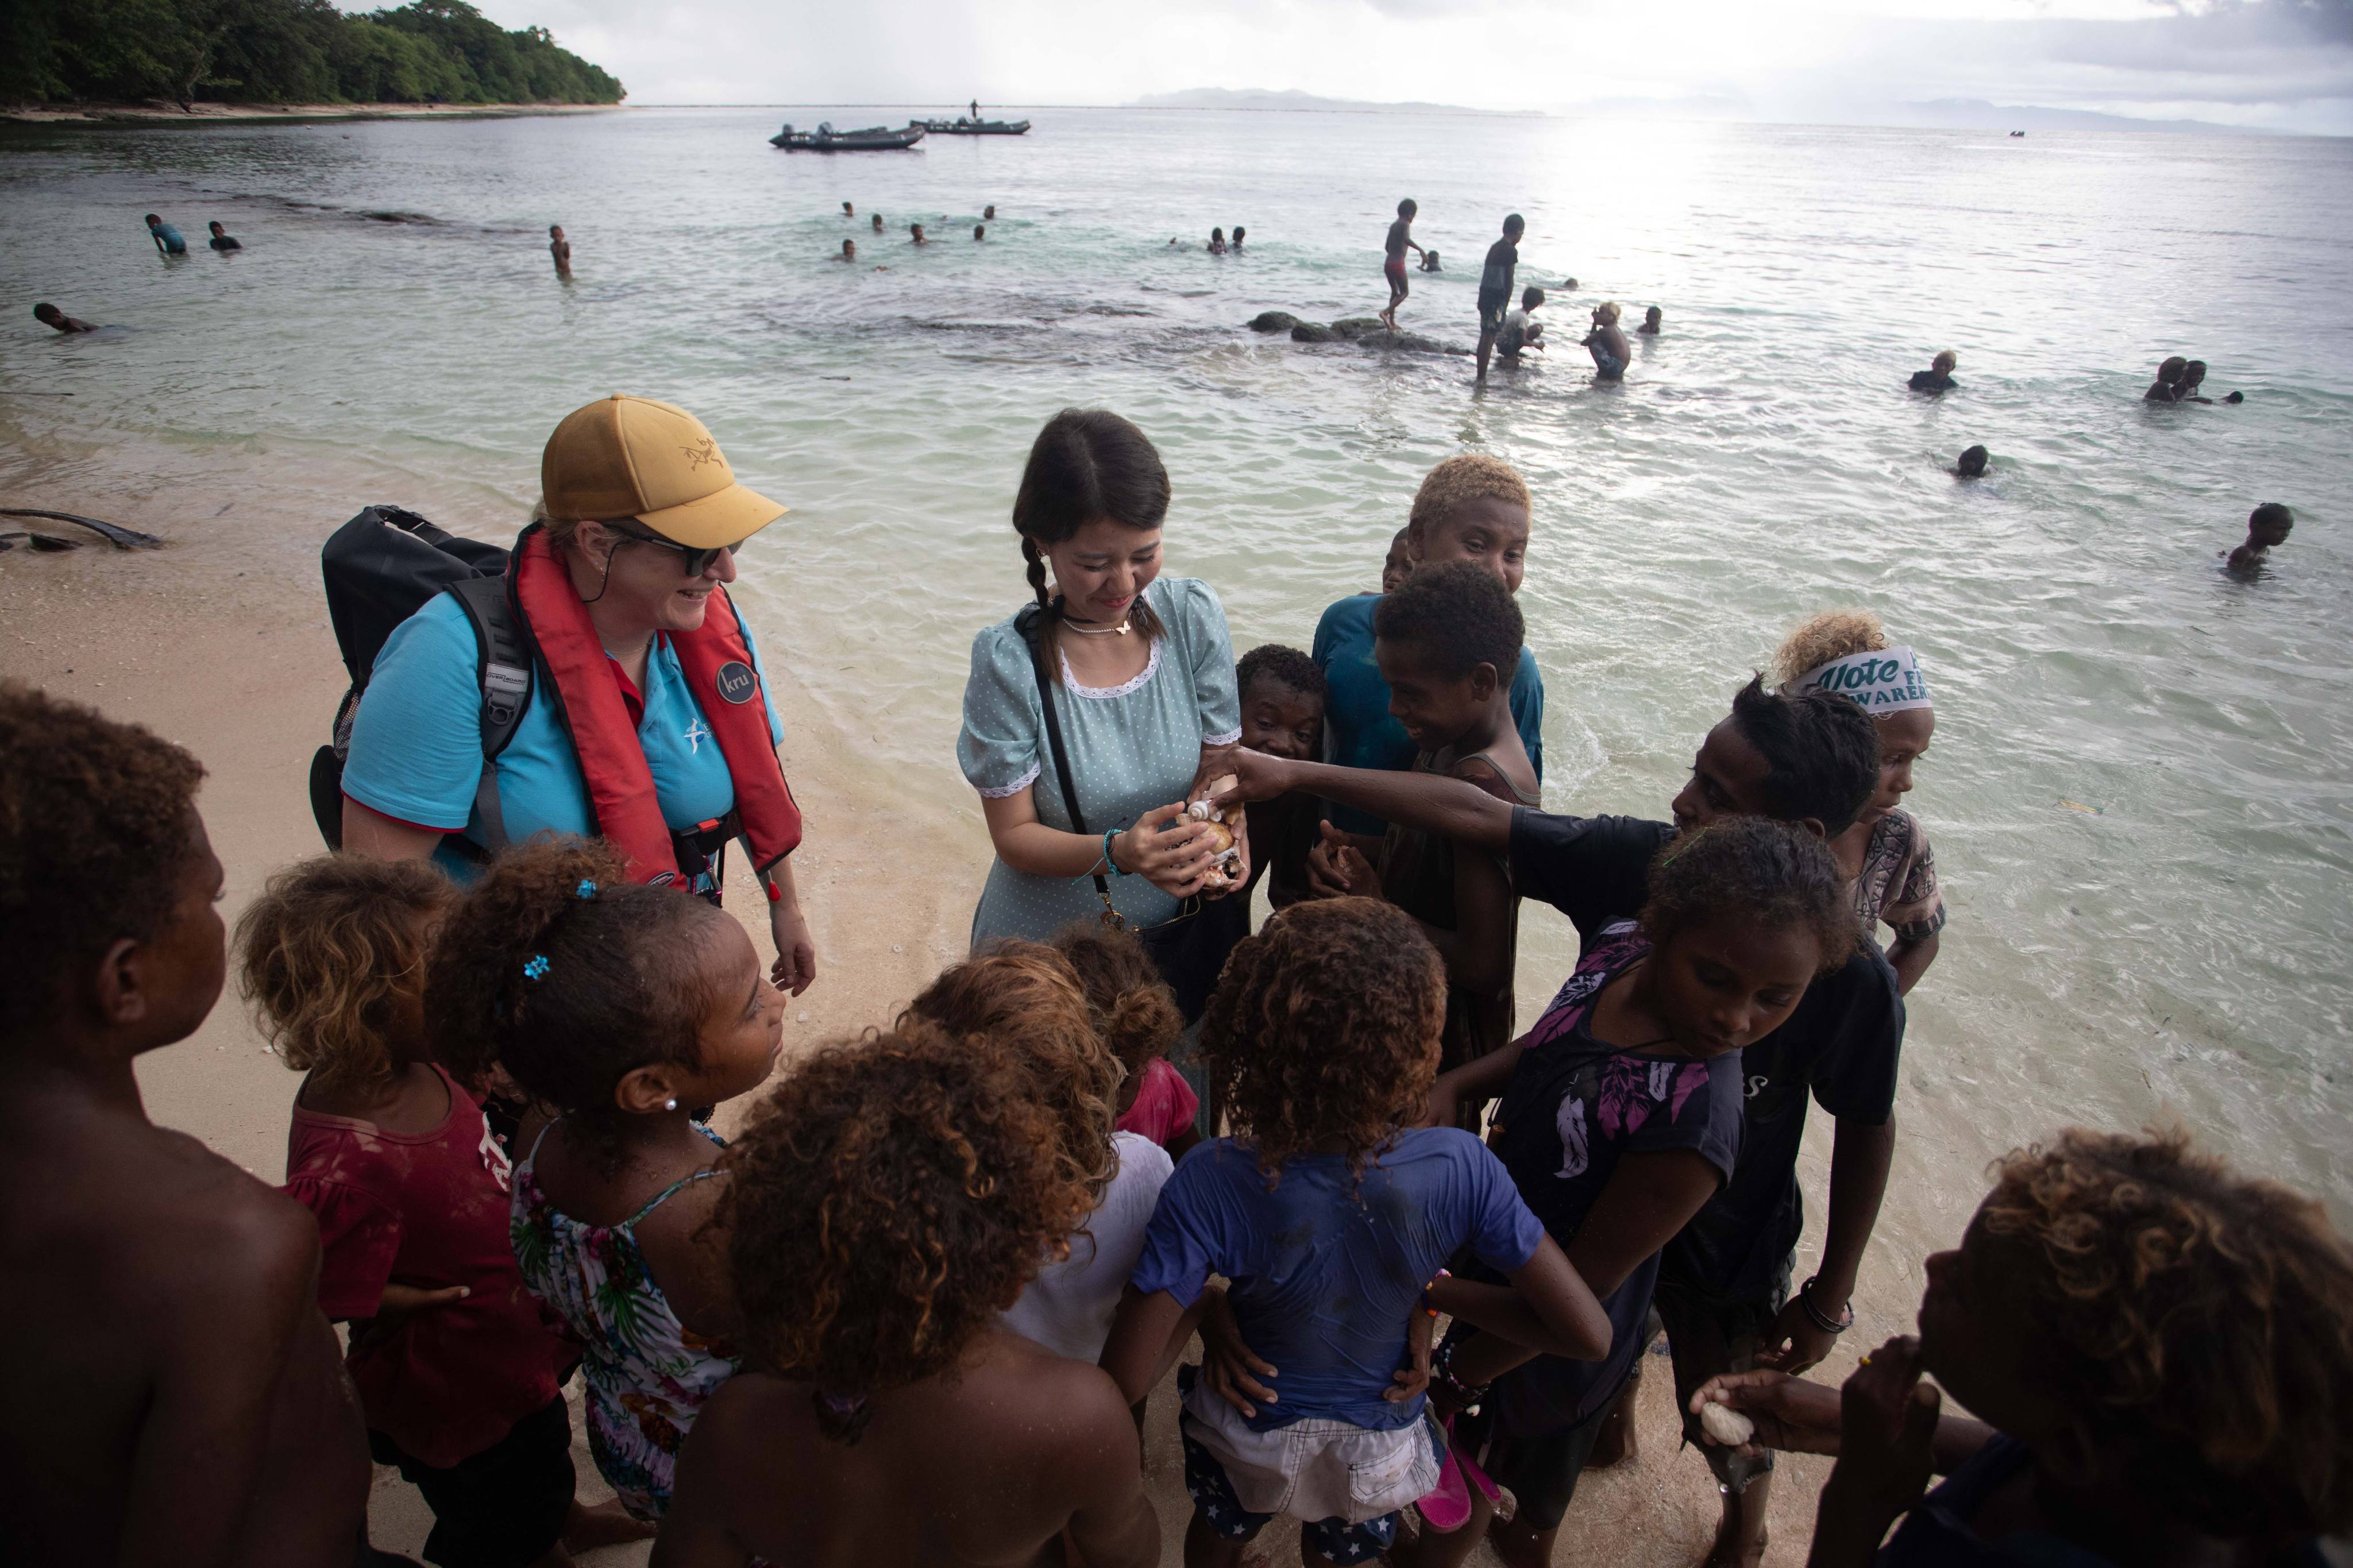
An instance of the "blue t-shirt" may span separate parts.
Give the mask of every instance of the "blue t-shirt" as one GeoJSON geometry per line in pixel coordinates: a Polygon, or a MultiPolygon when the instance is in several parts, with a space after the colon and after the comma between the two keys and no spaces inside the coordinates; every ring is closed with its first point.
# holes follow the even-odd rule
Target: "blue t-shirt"
{"type": "MultiPolygon", "coordinates": [[[[1743,1131],[1742,1058],[1738,1051],[1702,1059],[1626,1050],[1597,1039],[1588,1026],[1595,1004],[1604,987],[1651,950],[1630,921],[1609,931],[1579,964],[1532,1030],[1495,1118],[1492,1144],[1531,1208],[1564,1247],[1573,1240],[1626,1153],[1695,1150],[1726,1180],[1736,1165],[1743,1131]]],[[[1638,1352],[1661,1262],[1655,1252],[1635,1268],[1602,1304],[1613,1328],[1611,1350],[1599,1363],[1541,1356],[1499,1381],[1494,1394],[1504,1430],[1528,1437],[1560,1432],[1591,1416],[1613,1395],[1638,1352]]]]}
{"type": "MultiPolygon", "coordinates": [[[[1375,658],[1374,616],[1382,595],[1364,593],[1335,602],[1321,616],[1312,645],[1312,658],[1326,678],[1325,761],[1342,766],[1401,771],[1411,769],[1418,748],[1389,711],[1390,692],[1375,658]]],[[[1542,741],[1543,688],[1534,654],[1524,643],[1508,698],[1514,722],[1539,784],[1543,775],[1542,741]]],[[[1335,802],[1327,810],[1330,821],[1344,831],[1378,836],[1387,830],[1386,822],[1335,802]]]]}
{"type": "MultiPolygon", "coordinates": [[[[477,639],[460,605],[441,593],[393,631],[381,649],[355,719],[343,779],[343,792],[364,806],[407,824],[485,839],[472,805],[481,771],[481,709],[477,639]]],[[[675,830],[687,830],[731,811],[735,798],[726,762],[667,637],[658,635],[649,655],[642,718],[637,729],[665,821],[675,830]]],[[[554,711],[543,669],[534,679],[531,703],[496,764],[501,809],[509,841],[521,843],[542,830],[584,837],[596,833],[595,818],[577,756],[554,711]]],[[[748,623],[742,630],[760,680],[772,741],[781,741],[781,729],[748,623]]],[[[445,844],[436,858],[456,876],[471,877],[470,863],[445,844]]]]}
{"type": "Polygon", "coordinates": [[[167,223],[159,223],[149,229],[162,251],[168,254],[184,254],[186,250],[185,241],[174,226],[167,223]]]}
{"type": "Polygon", "coordinates": [[[1363,1169],[1359,1185],[1343,1155],[1298,1155],[1286,1162],[1271,1191],[1251,1152],[1229,1137],[1204,1143],[1187,1155],[1161,1193],[1132,1282],[1144,1294],[1165,1290],[1189,1308],[1212,1271],[1231,1280],[1230,1300],[1246,1344],[1280,1371],[1277,1405],[1262,1406],[1248,1425],[1264,1432],[1309,1417],[1342,1420],[1369,1430],[1402,1429],[1419,1420],[1424,1400],[1391,1403],[1383,1397],[1406,1354],[1409,1318],[1428,1281],[1463,1246],[1501,1275],[1525,1268],[1542,1240],[1542,1228],[1493,1155],[1466,1131],[1443,1128],[1409,1131],[1363,1169]]]}

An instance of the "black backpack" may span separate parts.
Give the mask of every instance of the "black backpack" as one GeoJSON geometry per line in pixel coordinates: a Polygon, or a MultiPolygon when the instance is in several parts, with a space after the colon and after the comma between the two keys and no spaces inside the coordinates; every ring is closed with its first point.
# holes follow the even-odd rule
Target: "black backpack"
{"type": "Polygon", "coordinates": [[[330,618],[351,683],[333,721],[332,742],[314,753],[310,778],[311,801],[319,828],[330,849],[342,849],[343,774],[353,721],[379,651],[394,629],[440,593],[449,593],[463,608],[475,633],[479,659],[483,767],[474,803],[490,842],[480,846],[454,833],[445,841],[470,857],[485,858],[506,843],[493,767],[529,707],[534,676],[533,657],[517,629],[506,589],[507,548],[450,535],[415,512],[381,503],[364,509],[332,534],[322,552],[322,574],[330,618]]]}

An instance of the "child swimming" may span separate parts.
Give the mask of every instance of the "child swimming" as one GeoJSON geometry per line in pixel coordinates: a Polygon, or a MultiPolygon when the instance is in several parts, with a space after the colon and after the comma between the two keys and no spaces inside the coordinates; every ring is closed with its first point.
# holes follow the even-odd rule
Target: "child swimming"
{"type": "MultiPolygon", "coordinates": [[[[1127,1277],[1143,1247],[1145,1224],[1173,1168],[1170,1155],[1147,1136],[1114,1130],[1114,1110],[1124,1077],[1122,1062],[1097,1031],[1092,1009],[1072,964],[1052,947],[1008,941],[973,959],[950,966],[918,995],[898,1020],[902,1031],[927,1024],[957,1037],[987,1037],[1006,1048],[1009,1059],[1030,1076],[1032,1098],[1051,1115],[1058,1174],[1083,1193],[1087,1207],[1067,1237],[1057,1237],[1043,1265],[1004,1317],[1006,1326],[1062,1355],[1092,1364],[1102,1353],[1127,1277]]],[[[1175,1014],[1174,1000],[1154,976],[1153,990],[1137,992],[1127,1023],[1157,1033],[1175,1014]]],[[[1139,942],[1094,923],[1093,929],[1128,943],[1149,973],[1139,942]]]]}
{"type": "Polygon", "coordinates": [[[1736,1411],[1753,1425],[1752,1445],[1839,1457],[1819,1504],[1810,1563],[1817,1568],[1959,1568],[2030,1561],[2144,1568],[2327,1563],[2313,1538],[2353,1526],[2353,1253],[2319,1205],[2277,1184],[2240,1176],[2177,1131],[2134,1137],[2067,1129],[2050,1144],[2010,1152],[1956,1249],[1929,1257],[1916,1335],[1894,1338],[1867,1355],[1841,1391],[1766,1370],[1715,1378],[1691,1403],[1736,1411]],[[1978,1418],[1947,1414],[1927,1374],[1978,1418]]]}
{"type": "MultiPolygon", "coordinates": [[[[1599,1295],[1613,1328],[1609,1355],[1590,1362],[1535,1356],[1493,1335],[1453,1330],[1432,1367],[1464,1453],[1519,1499],[1516,1517],[1494,1532],[1499,1553],[1514,1568],[1544,1565],[1604,1418],[1640,1352],[1662,1248],[1732,1176],[1743,1131],[1743,1047],[1787,1021],[1818,975],[1841,966],[1857,942],[1841,873],[1820,840],[1788,824],[1735,816],[1679,837],[1656,862],[1641,919],[1605,929],[1534,1028],[1519,1042],[1441,1079],[1431,1095],[1433,1117],[1504,1090],[1489,1141],[1526,1200],[1599,1295]]],[[[1487,1529],[1492,1497],[1472,1498],[1469,1525],[1422,1551],[1419,1563],[1453,1568],[1487,1529]]]]}
{"type": "Polygon", "coordinates": [[[473,1096],[436,1062],[422,1015],[426,961],[434,929],[459,900],[454,885],[427,863],[326,855],[278,874],[237,923],[242,987],[280,1059],[306,1076],[293,1103],[285,1190],[317,1217],[322,1256],[316,1295],[327,1318],[352,1323],[349,1366],[376,1457],[421,1489],[436,1518],[425,1552],[435,1562],[526,1564],[568,1563],[567,1552],[650,1536],[611,1503],[592,1510],[575,1501],[570,1423],[560,1388],[579,1353],[546,1324],[524,1286],[509,1237],[510,1165],[473,1096]]]}
{"type": "Polygon", "coordinates": [[[1198,1382],[1181,1377],[1187,1484],[1197,1508],[1186,1539],[1187,1563],[1232,1565],[1279,1510],[1303,1520],[1303,1556],[1332,1563],[1363,1563],[1390,1547],[1402,1507],[1429,1490],[1439,1476],[1439,1447],[1419,1396],[1389,1397],[1408,1347],[1409,1319],[1427,1307],[1559,1356],[1600,1357],[1609,1333],[1599,1306],[1484,1147],[1455,1127],[1415,1128],[1434,1079],[1444,995],[1443,965],[1409,916],[1378,900],[1337,898],[1283,910],[1233,952],[1204,1023],[1204,1037],[1236,1131],[1194,1150],[1165,1189],[1103,1362],[1131,1400],[1140,1397],[1189,1327],[1210,1272],[1225,1275],[1238,1327],[1278,1391],[1248,1415],[1198,1382]],[[1510,1285],[1478,1285],[1444,1276],[1441,1266],[1465,1247],[1510,1285]]]}
{"type": "Polygon", "coordinates": [[[1160,1561],[1160,1530],[1144,1489],[1137,1429],[1117,1385],[1099,1368],[1055,1354],[1000,1324],[1045,1256],[1085,1213],[1089,1194],[1061,1169],[1055,1114],[1035,1097],[1032,1075],[997,1036],[953,1037],[918,1023],[819,1049],[767,1095],[723,1163],[733,1184],[720,1216],[744,1324],[746,1370],[711,1398],[679,1464],[677,1498],[652,1555],[657,1568],[775,1563],[980,1564],[1063,1561],[1063,1541],[1092,1568],[1150,1568],[1160,1561]]]}
{"type": "Polygon", "coordinates": [[[533,844],[502,854],[439,930],[427,973],[426,1026],[458,1075],[477,1080],[501,1068],[551,1118],[519,1138],[527,1153],[513,1170],[511,1241],[526,1285],[584,1345],[590,1453],[632,1517],[658,1521],[668,1504],[675,1458],[704,1400],[735,1371],[735,1314],[720,1258],[697,1234],[717,1207],[720,1138],[693,1116],[757,1088],[771,1074],[781,1046],[782,1000],[739,921],[671,888],[630,882],[618,855],[600,845],[557,841],[533,844]]]}

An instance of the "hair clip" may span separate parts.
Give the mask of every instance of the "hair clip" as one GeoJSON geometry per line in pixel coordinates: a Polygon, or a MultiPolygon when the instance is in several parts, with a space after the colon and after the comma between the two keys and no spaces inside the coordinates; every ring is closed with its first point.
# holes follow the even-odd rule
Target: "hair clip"
{"type": "Polygon", "coordinates": [[[534,954],[522,965],[522,973],[526,978],[534,982],[543,978],[551,967],[545,954],[534,954]]]}
{"type": "Polygon", "coordinates": [[[578,883],[575,892],[578,898],[585,900],[592,899],[597,890],[597,884],[592,879],[584,879],[578,883]]]}

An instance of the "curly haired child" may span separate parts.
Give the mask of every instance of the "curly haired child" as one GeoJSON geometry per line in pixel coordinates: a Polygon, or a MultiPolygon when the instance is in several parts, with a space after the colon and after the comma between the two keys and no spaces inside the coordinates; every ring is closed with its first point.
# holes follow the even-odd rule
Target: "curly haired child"
{"type": "Polygon", "coordinates": [[[1092,1028],[1124,1069],[1118,1093],[1115,1131],[1137,1135],[1166,1150],[1170,1162],[1180,1160],[1201,1140],[1198,1127],[1198,1096],[1167,1058],[1181,1041],[1185,1025],[1174,997],[1138,938],[1131,932],[1112,930],[1098,921],[1073,921],[1054,933],[1050,944],[1068,962],[1082,990],[1092,1028]]]}
{"type": "Polygon", "coordinates": [[[1748,1445],[1839,1456],[1819,1505],[1812,1568],[1923,1568],[2028,1561],[2160,1568],[2211,1563],[2321,1565],[2314,1538],[2353,1530],[2353,1247],[2332,1228],[2321,1205],[2275,1183],[2241,1176],[2176,1131],[2131,1137],[2067,1129],[2051,1144],[2011,1152],[1957,1248],[1929,1258],[1916,1336],[1895,1337],[1867,1355],[1841,1391],[1766,1370],[1718,1377],[1692,1397],[1694,1412],[1724,1405],[1754,1424],[1748,1445]],[[1938,1384],[1978,1418],[1942,1414],[1938,1384]],[[1909,1512],[1883,1549],[1887,1525],[1909,1512]]]}
{"type": "Polygon", "coordinates": [[[734,1372],[733,1311],[721,1258],[696,1236],[715,1207],[719,1138],[690,1115],[754,1089],[770,1076],[781,1046],[782,1000],[738,921],[672,889],[629,882],[618,856],[599,843],[539,842],[502,854],[441,926],[427,965],[426,1027],[459,1077],[478,1079],[499,1067],[550,1116],[513,1173],[510,1240],[525,1283],[584,1345],[590,1452],[632,1517],[656,1521],[667,1505],[675,1458],[703,1401],[734,1372]]]}
{"type": "Polygon", "coordinates": [[[327,855],[279,873],[237,923],[242,990],[280,1058],[305,1076],[293,1103],[285,1189],[317,1218],[322,1256],[316,1293],[326,1316],[353,1324],[348,1362],[376,1458],[420,1488],[437,1520],[425,1553],[431,1562],[491,1565],[569,1563],[566,1543],[585,1548],[651,1534],[608,1505],[592,1511],[575,1501],[569,1416],[559,1388],[577,1354],[544,1321],[519,1273],[509,1238],[510,1164],[474,1098],[435,1062],[422,1016],[426,961],[434,929],[459,898],[448,880],[427,864],[327,855]]]}
{"type": "Polygon", "coordinates": [[[770,1092],[724,1160],[732,1183],[720,1216],[744,1327],[746,1369],[712,1398],[681,1458],[676,1500],[652,1554],[656,1568],[738,1568],[748,1562],[918,1563],[1060,1561],[1060,1537],[1093,1568],[1146,1568],[1159,1562],[1159,1527],[1143,1489],[1138,1436],[1117,1386],[1097,1367],[1056,1355],[1001,1325],[1004,1314],[1090,1200],[1067,1168],[1055,1110],[1039,1101],[1029,1066],[996,1035],[952,1036],[925,1022],[905,1022],[898,1031],[823,1047],[770,1092]]]}
{"type": "MultiPolygon", "coordinates": [[[[1122,1086],[1124,1064],[1097,1030],[1095,1013],[1078,974],[1062,953],[1041,944],[1008,941],[979,957],[951,966],[934,980],[900,1017],[902,1029],[926,1023],[955,1037],[993,1039],[1029,1075],[1034,1097],[1052,1118],[1058,1173],[1085,1194],[1088,1207],[1005,1316],[1006,1325],[1059,1353],[1092,1363],[1101,1355],[1125,1281],[1143,1248],[1145,1227],[1173,1167],[1168,1154],[1147,1136],[1113,1131],[1114,1108],[1122,1086]]],[[[1155,992],[1134,998],[1128,1026],[1150,1030],[1166,1024],[1167,1016],[1144,1022],[1134,1015],[1175,1014],[1175,1004],[1155,975],[1155,992]]]]}
{"type": "MultiPolygon", "coordinates": [[[[1464,1455],[1518,1497],[1517,1515],[1493,1531],[1499,1554],[1513,1568],[1543,1568],[1609,1411],[1640,1355],[1662,1249],[1732,1175],[1744,1129],[1742,1048],[1788,1020],[1817,975],[1842,964],[1857,943],[1842,874],[1820,840],[1792,824],[1736,816],[1677,838],[1655,862],[1641,921],[1606,927],[1535,1026],[1518,1042],[1443,1079],[1433,1095],[1434,1115],[1504,1089],[1490,1142],[1522,1194],[1601,1300],[1611,1328],[1607,1356],[1580,1360],[1538,1355],[1497,1335],[1455,1329],[1438,1352],[1432,1377],[1463,1413],[1454,1427],[1464,1455]]],[[[1453,1568],[1488,1528],[1493,1493],[1472,1500],[1469,1525],[1435,1544],[1425,1537],[1419,1564],[1453,1568]]],[[[1746,1476],[1725,1478],[1727,1489],[1746,1487],[1746,1476]]]]}
{"type": "Polygon", "coordinates": [[[389,1560],[364,1545],[371,1479],[366,1439],[334,1334],[316,1307],[317,1229],[301,1206],[183,1133],[156,1127],[145,1115],[133,1063],[197,1030],[217,1000],[225,976],[223,871],[195,802],[204,768],[188,752],[148,731],[13,681],[0,680],[0,948],[9,965],[0,993],[0,1335],[18,1349],[0,1411],[0,1449],[8,1455],[0,1557],[26,1568],[78,1568],[99,1563],[259,1568],[389,1560]]]}
{"type": "Polygon", "coordinates": [[[1908,993],[1936,957],[1947,913],[1929,842],[1917,818],[1901,805],[1913,786],[1914,768],[1935,737],[1935,713],[1909,648],[1893,649],[1877,615],[1860,609],[1822,612],[1796,627],[1783,642],[1774,660],[1781,690],[1793,695],[1817,688],[1839,691],[1851,678],[1870,682],[1854,694],[1874,699],[1865,704],[1881,741],[1877,788],[1853,824],[1831,840],[1831,848],[1854,881],[1854,905],[1866,934],[1884,922],[1894,930],[1896,941],[1885,951],[1904,992],[1908,993]],[[1892,656],[1857,672],[1858,655],[1882,652],[1892,656]]]}
{"type": "Polygon", "coordinates": [[[1402,1509],[1436,1482],[1442,1448],[1419,1395],[1389,1397],[1418,1312],[1444,1311],[1550,1353],[1593,1359],[1608,1352],[1609,1331],[1598,1304],[1516,1193],[1501,1163],[1470,1134],[1451,1127],[1415,1129],[1435,1078],[1446,984],[1438,956],[1411,918],[1383,901],[1345,898],[1292,906],[1234,951],[1205,1020],[1204,1039],[1237,1132],[1195,1150],[1165,1189],[1103,1363],[1133,1399],[1145,1392],[1214,1272],[1227,1276],[1238,1330],[1278,1390],[1250,1410],[1180,1373],[1187,1490],[1197,1505],[1185,1543],[1187,1563],[1233,1565],[1278,1510],[1303,1520],[1302,1557],[1333,1563],[1367,1562],[1390,1547],[1402,1509]],[[1440,1277],[1446,1261],[1465,1247],[1512,1283],[1495,1287],[1440,1277]]]}

